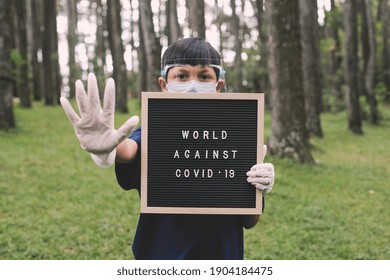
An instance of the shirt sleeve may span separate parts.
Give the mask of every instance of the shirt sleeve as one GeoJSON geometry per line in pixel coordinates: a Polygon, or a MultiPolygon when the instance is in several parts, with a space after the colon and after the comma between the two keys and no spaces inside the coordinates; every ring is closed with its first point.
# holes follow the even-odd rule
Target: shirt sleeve
{"type": "Polygon", "coordinates": [[[141,127],[138,127],[128,138],[133,140],[137,143],[138,147],[137,154],[133,161],[129,163],[122,163],[116,162],[115,167],[115,171],[117,180],[119,184],[122,188],[126,190],[135,189],[139,190],[140,188],[141,166],[140,168],[141,156],[141,127]]]}

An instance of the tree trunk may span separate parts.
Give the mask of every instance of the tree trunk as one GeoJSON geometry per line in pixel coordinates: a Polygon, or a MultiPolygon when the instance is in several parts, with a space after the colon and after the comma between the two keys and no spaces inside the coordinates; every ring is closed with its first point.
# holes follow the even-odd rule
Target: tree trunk
{"type": "Polygon", "coordinates": [[[240,34],[240,29],[241,31],[239,19],[236,12],[236,7],[235,0],[231,0],[230,2],[232,11],[232,27],[234,38],[235,43],[233,49],[235,53],[233,69],[233,92],[242,92],[243,90],[242,81],[243,83],[243,64],[241,56],[242,50],[242,40],[240,34]]]}
{"type": "MultiPolygon", "coordinates": [[[[130,37],[129,44],[131,48],[131,71],[134,72],[136,71],[136,65],[140,63],[136,63],[137,57],[135,54],[135,53],[137,49],[135,45],[134,35],[136,28],[137,23],[136,22],[133,18],[133,16],[131,18],[130,24],[130,28],[129,33],[130,31],[130,37]]],[[[130,0],[130,7],[131,15],[135,15],[134,14],[135,10],[133,7],[133,2],[134,1],[130,0]]]]}
{"type": "Polygon", "coordinates": [[[167,21],[166,32],[168,39],[168,45],[169,45],[176,41],[183,35],[180,34],[182,34],[179,23],[178,24],[177,5],[177,0],[167,0],[167,4],[166,13],[167,21]]]}
{"type": "Polygon", "coordinates": [[[192,32],[192,36],[194,37],[198,37],[204,39],[206,38],[205,19],[205,5],[204,1],[203,1],[186,0],[186,3],[189,14],[188,20],[189,22],[189,26],[192,32]]]}
{"type": "Polygon", "coordinates": [[[57,11],[56,10],[56,1],[46,0],[44,2],[44,21],[43,44],[43,59],[45,83],[45,105],[53,105],[59,102],[61,88],[59,72],[58,51],[57,27],[56,20],[57,11]]]}
{"type": "Polygon", "coordinates": [[[11,51],[12,47],[11,43],[12,41],[11,39],[13,35],[12,30],[13,21],[11,15],[12,10],[11,9],[13,4],[12,1],[0,0],[0,72],[0,129],[7,130],[16,126],[13,110],[12,96],[13,96],[14,81],[11,76],[12,70],[11,51]]]}
{"type": "Polygon", "coordinates": [[[358,49],[357,27],[357,5],[356,1],[352,0],[345,0],[344,5],[344,25],[346,40],[346,76],[348,96],[348,126],[349,130],[356,134],[362,134],[362,123],[360,113],[359,97],[358,86],[358,54],[357,47],[358,49]]]}
{"type": "MultiPolygon", "coordinates": [[[[144,91],[148,91],[149,86],[148,75],[149,77],[147,64],[148,62],[146,53],[145,42],[143,31],[146,28],[142,25],[144,20],[139,19],[138,30],[138,34],[140,34],[139,38],[140,40],[139,47],[137,48],[137,52],[139,64],[140,76],[140,88],[141,92],[144,91]]],[[[139,8],[139,12],[141,10],[140,6],[139,8]]]]}
{"type": "Polygon", "coordinates": [[[266,12],[268,16],[268,48],[270,52],[268,63],[269,67],[271,91],[272,119],[272,134],[269,143],[271,152],[281,157],[291,157],[296,159],[301,162],[313,163],[314,161],[309,148],[309,139],[305,123],[305,117],[303,87],[302,60],[302,50],[300,42],[299,9],[299,4],[298,0],[284,0],[280,1],[266,1],[266,12]]]}
{"type": "Polygon", "coordinates": [[[323,134],[321,126],[320,115],[322,103],[321,84],[320,44],[317,10],[317,2],[310,0],[299,0],[300,6],[301,39],[303,56],[302,55],[304,93],[306,117],[306,125],[309,135],[313,135],[322,138],[323,134]]]}
{"type": "Polygon", "coordinates": [[[51,34],[50,30],[51,26],[51,21],[50,16],[51,12],[50,5],[52,1],[48,0],[44,0],[44,30],[42,39],[42,54],[44,70],[44,79],[45,83],[44,92],[45,105],[54,105],[54,98],[53,94],[54,90],[53,79],[51,78],[53,69],[52,68],[51,57],[52,51],[50,42],[51,38],[51,34]]]}
{"type": "Polygon", "coordinates": [[[27,46],[26,17],[27,19],[26,10],[26,0],[17,0],[13,1],[16,14],[17,34],[17,46],[18,52],[20,56],[21,61],[18,62],[16,66],[17,68],[17,73],[16,82],[18,95],[20,99],[22,107],[27,108],[31,108],[32,106],[30,96],[29,97],[30,92],[28,80],[28,75],[27,52],[27,46]]]}
{"type": "Polygon", "coordinates": [[[389,28],[389,21],[388,2],[387,0],[383,0],[382,2],[381,0],[381,12],[382,28],[383,52],[382,50],[383,72],[383,77],[382,79],[386,89],[385,97],[384,98],[387,103],[390,103],[390,58],[388,41],[389,37],[388,26],[389,28]]]}
{"type": "MultiPolygon", "coordinates": [[[[365,0],[359,0],[357,2],[358,16],[360,13],[361,17],[360,23],[361,27],[357,29],[360,30],[360,39],[359,43],[361,44],[361,55],[363,67],[358,67],[358,71],[359,79],[358,77],[359,85],[358,87],[359,91],[359,96],[364,96],[368,99],[368,95],[366,91],[365,81],[366,73],[367,68],[370,54],[370,48],[368,35],[368,31],[367,14],[365,8],[365,0]]],[[[364,117],[364,111],[362,115],[364,117]]]]}
{"type": "Polygon", "coordinates": [[[43,14],[43,0],[30,0],[31,18],[31,26],[30,24],[32,34],[31,39],[31,56],[32,72],[33,92],[34,100],[39,102],[42,98],[42,92],[44,92],[43,72],[43,68],[42,59],[38,59],[38,52],[42,52],[42,37],[41,33],[43,14]]]}
{"type": "Polygon", "coordinates": [[[378,124],[378,115],[377,102],[374,91],[375,65],[376,50],[375,41],[375,28],[373,18],[371,12],[370,4],[369,0],[364,0],[364,8],[366,16],[367,22],[367,30],[369,46],[369,55],[367,64],[367,68],[365,70],[365,91],[367,95],[368,102],[370,106],[370,120],[372,124],[378,124]]]}
{"type": "Polygon", "coordinates": [[[74,99],[75,95],[75,83],[77,78],[78,80],[79,73],[75,58],[75,48],[78,41],[77,32],[77,0],[67,0],[67,5],[68,27],[68,32],[67,36],[68,44],[69,52],[68,50],[69,55],[68,59],[69,73],[69,97],[74,99]]]}
{"type": "Polygon", "coordinates": [[[50,27],[51,36],[50,34],[51,39],[50,41],[52,53],[51,56],[52,69],[53,71],[51,75],[53,80],[54,90],[53,94],[54,96],[54,103],[56,104],[60,104],[61,91],[61,87],[62,81],[60,74],[59,60],[58,49],[58,44],[57,21],[57,6],[56,1],[50,1],[52,2],[51,7],[51,29],[50,27]]]}
{"type": "MultiPolygon", "coordinates": [[[[326,32],[326,37],[334,41],[334,45],[332,47],[329,51],[329,70],[330,82],[331,82],[330,86],[333,94],[336,99],[337,103],[335,105],[335,110],[340,111],[344,109],[344,103],[345,103],[343,94],[341,89],[344,82],[343,79],[343,75],[339,74],[342,63],[341,46],[339,33],[338,31],[339,27],[335,21],[334,20],[334,15],[332,23],[327,23],[326,32]]],[[[337,9],[335,5],[335,1],[331,0],[331,11],[337,9]]]]}
{"type": "Polygon", "coordinates": [[[269,87],[268,82],[269,80],[267,68],[267,63],[268,51],[266,45],[267,40],[266,28],[265,24],[266,22],[264,18],[264,9],[263,11],[264,1],[262,0],[256,0],[257,19],[258,25],[258,29],[260,38],[258,41],[258,46],[260,53],[260,62],[261,74],[259,78],[259,92],[265,92],[269,87]]]}
{"type": "Polygon", "coordinates": [[[223,6],[219,5],[219,1],[217,0],[215,0],[214,3],[215,8],[214,11],[214,17],[215,15],[214,23],[216,26],[218,31],[220,44],[218,50],[221,54],[224,46],[224,38],[222,28],[223,21],[224,15],[223,10],[223,6]]]}
{"type": "Polygon", "coordinates": [[[97,26],[96,33],[95,56],[93,60],[93,64],[94,72],[97,78],[99,89],[99,93],[102,101],[104,95],[104,84],[105,82],[104,67],[106,64],[105,55],[106,57],[106,40],[103,32],[107,29],[106,19],[104,11],[104,7],[101,0],[95,0],[96,4],[95,14],[96,16],[96,22],[97,26]]]}
{"type": "Polygon", "coordinates": [[[161,47],[155,33],[153,23],[153,18],[151,6],[151,0],[139,1],[140,26],[142,37],[142,58],[144,62],[142,75],[144,76],[146,90],[151,91],[160,91],[160,88],[158,84],[157,80],[160,74],[160,59],[161,47]]]}
{"type": "Polygon", "coordinates": [[[138,12],[134,7],[134,1],[130,0],[130,7],[131,17],[129,30],[130,36],[129,43],[131,51],[131,67],[129,75],[129,79],[130,81],[129,86],[130,98],[140,98],[140,94],[141,86],[140,87],[142,76],[144,75],[139,75],[140,69],[140,58],[143,56],[137,56],[141,53],[139,45],[136,48],[136,41],[142,45],[142,36],[139,36],[140,40],[141,41],[135,40],[135,36],[140,33],[135,30],[139,30],[139,26],[138,22],[134,19],[133,15],[138,12]]]}
{"type": "Polygon", "coordinates": [[[127,100],[127,72],[126,65],[124,59],[124,49],[121,38],[122,31],[121,24],[121,19],[120,12],[121,8],[119,0],[113,0],[107,1],[108,7],[107,17],[108,23],[108,34],[109,42],[113,64],[113,74],[116,85],[116,110],[124,113],[128,113],[127,100]]]}

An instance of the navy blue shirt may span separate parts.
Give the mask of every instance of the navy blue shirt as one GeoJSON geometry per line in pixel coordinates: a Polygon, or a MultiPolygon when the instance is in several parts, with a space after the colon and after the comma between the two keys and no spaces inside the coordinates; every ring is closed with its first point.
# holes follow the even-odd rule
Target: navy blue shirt
{"type": "MultiPolygon", "coordinates": [[[[133,253],[136,259],[213,259],[217,260],[222,259],[243,259],[243,227],[240,220],[240,216],[234,215],[202,215],[196,214],[192,215],[182,214],[145,214],[141,213],[139,219],[133,245],[133,253]]],[[[138,145],[138,152],[136,158],[130,163],[124,164],[120,163],[116,163],[115,170],[118,182],[124,190],[135,189],[140,193],[140,162],[141,140],[141,129],[139,126],[129,138],[134,140],[138,145]]]]}

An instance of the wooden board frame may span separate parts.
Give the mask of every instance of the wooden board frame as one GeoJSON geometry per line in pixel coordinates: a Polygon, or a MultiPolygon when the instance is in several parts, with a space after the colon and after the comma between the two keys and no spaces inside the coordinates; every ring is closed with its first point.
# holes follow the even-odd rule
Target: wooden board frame
{"type": "MultiPolygon", "coordinates": [[[[246,208],[238,207],[239,208],[221,207],[170,207],[148,206],[148,146],[149,100],[153,99],[170,100],[174,99],[185,100],[197,99],[224,100],[250,100],[257,103],[257,135],[256,160],[253,164],[261,162],[264,157],[262,148],[264,136],[264,93],[184,93],[150,92],[142,92],[142,111],[141,116],[142,120],[141,166],[141,213],[179,214],[228,214],[251,215],[257,215],[262,214],[262,194],[260,190],[255,189],[255,206],[246,208]]],[[[248,172],[249,170],[251,166],[248,166],[248,172]]]]}

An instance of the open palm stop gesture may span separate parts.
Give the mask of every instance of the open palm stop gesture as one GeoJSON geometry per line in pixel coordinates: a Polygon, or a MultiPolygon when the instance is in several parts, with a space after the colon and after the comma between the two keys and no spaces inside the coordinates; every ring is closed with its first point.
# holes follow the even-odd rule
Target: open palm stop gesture
{"type": "Polygon", "coordinates": [[[71,104],[65,97],[61,97],[60,101],[68,117],[74,128],[76,135],[80,142],[82,148],[91,153],[93,159],[98,166],[103,167],[107,167],[112,165],[115,159],[117,145],[125,139],[138,124],[139,120],[138,116],[134,116],[130,118],[116,131],[114,127],[115,99],[115,82],[111,78],[107,81],[104,93],[103,109],[101,106],[97,82],[95,75],[91,73],[88,76],[87,95],[80,80],[76,80],[76,99],[80,114],[80,116],[75,112],[71,104]]]}

